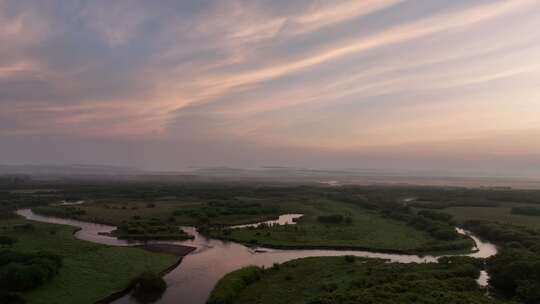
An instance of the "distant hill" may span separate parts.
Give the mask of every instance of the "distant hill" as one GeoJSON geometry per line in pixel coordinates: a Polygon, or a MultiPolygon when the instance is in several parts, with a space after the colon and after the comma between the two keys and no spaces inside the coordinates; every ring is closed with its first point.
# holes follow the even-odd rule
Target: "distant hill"
{"type": "Polygon", "coordinates": [[[81,165],[75,164],[73,165],[0,165],[0,175],[26,175],[39,178],[40,177],[66,177],[89,176],[106,176],[129,175],[135,175],[141,173],[141,170],[134,168],[113,166],[97,165],[81,165]]]}

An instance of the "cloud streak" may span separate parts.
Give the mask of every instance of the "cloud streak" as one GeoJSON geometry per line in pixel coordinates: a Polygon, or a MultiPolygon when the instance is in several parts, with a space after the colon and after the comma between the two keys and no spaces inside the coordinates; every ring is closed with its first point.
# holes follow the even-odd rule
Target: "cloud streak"
{"type": "Polygon", "coordinates": [[[163,1],[159,4],[137,0],[102,1],[27,1],[1,0],[0,5],[0,137],[21,139],[34,136],[78,139],[139,141],[141,146],[150,140],[198,146],[202,149],[218,141],[222,146],[259,147],[245,152],[245,156],[254,159],[253,152],[263,147],[284,155],[293,150],[338,151],[345,153],[377,154],[382,146],[405,152],[412,146],[443,157],[440,149],[434,149],[443,141],[455,149],[468,140],[483,142],[499,157],[540,153],[537,146],[514,141],[511,149],[497,142],[505,134],[533,134],[540,126],[535,114],[540,112],[537,90],[540,73],[540,5],[534,0],[463,1],[434,1],[420,5],[414,1],[397,0],[324,2],[301,0],[286,4],[273,1],[163,1]]]}

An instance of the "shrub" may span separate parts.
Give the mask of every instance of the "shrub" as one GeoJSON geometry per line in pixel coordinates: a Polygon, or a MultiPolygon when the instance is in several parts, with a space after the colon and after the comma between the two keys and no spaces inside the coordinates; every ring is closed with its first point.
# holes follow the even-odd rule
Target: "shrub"
{"type": "Polygon", "coordinates": [[[162,277],[151,272],[145,272],[138,277],[135,281],[135,287],[132,296],[140,303],[152,303],[156,301],[161,297],[163,293],[167,288],[167,284],[162,277]]]}
{"type": "Polygon", "coordinates": [[[450,228],[439,228],[430,233],[433,237],[439,240],[447,240],[447,241],[456,239],[457,237],[457,233],[454,229],[450,228]]]}
{"type": "Polygon", "coordinates": [[[345,261],[350,263],[354,263],[356,259],[356,257],[352,255],[348,255],[344,256],[345,261]]]}
{"type": "Polygon", "coordinates": [[[58,272],[62,264],[61,257],[54,255],[39,253],[41,254],[24,254],[8,251],[0,252],[0,284],[6,291],[24,291],[33,289],[41,285],[55,276],[58,272]]]}
{"type": "Polygon", "coordinates": [[[322,290],[326,292],[333,292],[338,289],[338,285],[335,283],[323,283],[320,288],[322,290]]]}
{"type": "Polygon", "coordinates": [[[15,227],[13,229],[17,231],[30,232],[31,232],[35,231],[35,227],[34,225],[30,223],[27,223],[25,224],[13,226],[15,227]]]}
{"type": "Polygon", "coordinates": [[[223,277],[218,283],[210,295],[209,299],[206,303],[210,304],[231,304],[239,293],[249,285],[259,280],[263,271],[261,268],[254,266],[249,267],[246,267],[228,274],[223,277]]]}
{"type": "Polygon", "coordinates": [[[0,291],[0,303],[5,304],[23,304],[26,302],[25,301],[19,293],[10,292],[0,291]]]}
{"type": "Polygon", "coordinates": [[[513,207],[511,211],[512,214],[520,215],[533,216],[540,216],[540,208],[530,207],[513,207]]]}
{"type": "Polygon", "coordinates": [[[427,210],[423,210],[418,212],[418,215],[432,220],[446,222],[451,222],[452,220],[452,215],[449,214],[432,211],[427,210]]]}
{"type": "Polygon", "coordinates": [[[345,218],[341,215],[329,215],[325,216],[318,216],[317,219],[319,222],[324,223],[334,224],[338,224],[343,222],[345,218]]]}
{"type": "Polygon", "coordinates": [[[0,246],[10,246],[16,243],[17,241],[18,240],[12,237],[6,236],[0,236],[0,246]]]}
{"type": "Polygon", "coordinates": [[[506,296],[512,298],[516,298],[526,303],[538,303],[540,300],[540,293],[538,292],[540,285],[540,257],[527,251],[512,249],[503,249],[499,254],[489,259],[488,264],[488,268],[490,275],[490,285],[506,296]]]}
{"type": "Polygon", "coordinates": [[[34,213],[41,214],[49,216],[67,218],[78,218],[81,216],[86,214],[86,211],[80,208],[76,207],[68,207],[64,206],[60,207],[43,206],[39,207],[35,207],[31,209],[34,213]]]}

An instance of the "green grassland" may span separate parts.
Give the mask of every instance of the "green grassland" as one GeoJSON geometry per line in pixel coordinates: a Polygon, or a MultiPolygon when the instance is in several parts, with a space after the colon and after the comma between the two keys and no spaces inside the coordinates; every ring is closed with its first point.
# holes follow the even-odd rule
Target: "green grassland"
{"type": "Polygon", "coordinates": [[[376,250],[383,251],[420,252],[444,250],[451,250],[455,247],[464,248],[469,248],[473,245],[469,239],[460,239],[452,241],[437,241],[425,232],[415,229],[404,222],[383,217],[376,212],[350,204],[324,199],[317,199],[303,202],[290,203],[296,211],[306,215],[295,225],[264,227],[256,229],[247,228],[239,229],[214,229],[207,232],[212,236],[241,242],[274,247],[285,247],[308,248],[312,247],[327,248],[352,248],[376,250]],[[327,224],[317,220],[320,215],[339,214],[351,218],[351,223],[327,224]]]}
{"type": "Polygon", "coordinates": [[[209,298],[208,304],[241,304],[245,303],[272,304],[288,303],[293,304],[321,304],[325,303],[360,304],[376,303],[380,304],[409,303],[438,304],[470,304],[499,303],[487,297],[474,280],[480,272],[473,259],[459,259],[439,264],[409,264],[387,263],[383,260],[346,257],[319,257],[294,260],[265,270],[255,267],[245,268],[228,274],[219,282],[209,298]]]}
{"type": "Polygon", "coordinates": [[[320,195],[299,199],[292,195],[288,195],[279,200],[246,198],[232,198],[202,202],[157,201],[150,203],[136,202],[92,202],[74,207],[36,207],[33,211],[44,211],[49,214],[75,218],[83,220],[125,226],[131,223],[149,220],[159,222],[164,226],[177,225],[195,225],[215,228],[204,230],[212,237],[272,247],[299,248],[343,248],[395,252],[466,252],[473,245],[470,239],[460,238],[453,240],[437,240],[425,231],[416,229],[405,222],[390,218],[374,210],[370,210],[356,204],[321,198],[320,195]],[[300,213],[305,215],[297,225],[281,226],[257,229],[223,229],[224,226],[262,221],[272,219],[283,213],[300,213]],[[322,222],[317,218],[334,214],[341,215],[350,221],[336,224],[322,222]]]}
{"type": "Polygon", "coordinates": [[[443,212],[453,215],[456,220],[462,222],[469,220],[476,220],[491,221],[526,227],[540,230],[540,218],[537,216],[532,216],[512,214],[511,207],[502,206],[500,207],[451,207],[443,210],[443,212]]]}
{"type": "MultiPolygon", "coordinates": [[[[156,220],[167,225],[196,225],[211,236],[260,245],[295,248],[349,248],[409,252],[447,252],[450,248],[463,250],[473,245],[470,239],[437,240],[434,227],[445,233],[454,225],[452,221],[432,221],[416,212],[421,208],[452,214],[459,224],[469,220],[487,221],[467,227],[480,236],[497,244],[501,250],[496,259],[488,260],[487,269],[495,277],[510,277],[511,284],[492,284],[496,287],[515,285],[507,296],[514,299],[531,298],[533,303],[538,303],[539,275],[528,273],[538,265],[538,230],[521,230],[517,227],[540,228],[539,217],[511,214],[511,207],[525,205],[540,206],[540,191],[505,190],[428,187],[399,187],[359,186],[329,187],[221,184],[185,184],[130,183],[39,185],[45,189],[51,188],[59,191],[20,192],[0,191],[0,218],[16,208],[46,206],[65,200],[87,202],[60,216],[117,225],[134,221],[156,220]],[[297,225],[256,229],[223,230],[223,226],[256,222],[273,218],[285,213],[301,213],[306,215],[297,225]],[[331,217],[339,214],[346,220],[335,223],[321,221],[320,216],[331,217]],[[518,254],[506,253],[509,249],[523,251],[518,254]],[[416,198],[405,204],[405,198],[416,198]]],[[[473,281],[479,271],[468,266],[458,270],[452,265],[410,265],[388,264],[366,259],[315,258],[291,262],[268,270],[252,268],[227,275],[219,284],[213,295],[214,303],[378,303],[386,304],[397,303],[496,303],[482,295],[473,281]],[[229,280],[235,286],[231,290],[229,280]]],[[[40,288],[24,295],[32,303],[90,303],[128,285],[131,279],[146,270],[159,271],[174,263],[175,257],[152,254],[135,248],[115,248],[78,241],[72,236],[73,228],[36,223],[34,232],[13,232],[9,227],[25,222],[19,220],[0,221],[0,235],[15,235],[20,241],[12,248],[22,252],[35,252],[45,249],[64,257],[64,265],[59,274],[40,288]]]]}
{"type": "Polygon", "coordinates": [[[119,239],[136,240],[183,240],[192,239],[193,237],[182,230],[177,225],[160,221],[157,219],[152,219],[148,220],[131,220],[125,223],[120,224],[111,234],[119,239]]]}
{"type": "Polygon", "coordinates": [[[235,203],[241,207],[235,208],[228,206],[218,206],[212,205],[212,202],[188,201],[157,201],[149,203],[134,201],[112,202],[91,202],[76,207],[85,212],[75,218],[78,219],[115,225],[119,225],[123,222],[131,220],[135,218],[152,218],[160,220],[188,226],[201,224],[226,225],[233,225],[249,223],[267,220],[276,218],[282,211],[275,204],[267,203],[271,207],[261,206],[255,206],[245,203],[235,203]]]}
{"type": "Polygon", "coordinates": [[[163,271],[177,262],[178,258],[170,255],[147,252],[141,249],[114,247],[96,244],[76,239],[73,234],[76,228],[67,226],[38,223],[16,218],[0,221],[0,235],[9,235],[19,241],[8,249],[20,252],[30,253],[43,251],[53,253],[63,257],[63,265],[58,275],[41,287],[24,294],[24,298],[31,304],[93,303],[113,293],[125,289],[135,277],[146,271],[157,273],[163,271]],[[15,231],[14,226],[30,223],[36,228],[31,231],[15,231]]]}

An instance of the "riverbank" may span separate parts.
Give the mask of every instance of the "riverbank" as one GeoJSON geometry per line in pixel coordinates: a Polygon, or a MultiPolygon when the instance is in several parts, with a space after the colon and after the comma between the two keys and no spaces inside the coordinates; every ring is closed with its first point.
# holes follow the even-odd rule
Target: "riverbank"
{"type": "MultiPolygon", "coordinates": [[[[123,201],[116,201],[112,198],[105,201],[97,200],[90,200],[80,205],[72,206],[83,212],[75,215],[75,219],[94,222],[109,225],[119,226],[124,222],[130,221],[136,218],[152,218],[167,223],[189,226],[195,226],[201,224],[209,224],[219,226],[227,226],[247,224],[255,222],[265,221],[277,219],[280,214],[284,212],[278,208],[278,204],[270,204],[271,206],[260,205],[247,202],[229,202],[223,205],[214,202],[194,201],[161,201],[153,203],[142,202],[137,200],[123,201]]],[[[54,206],[55,209],[70,207],[70,206],[54,206]]]]}
{"type": "Polygon", "coordinates": [[[74,235],[80,228],[29,221],[21,218],[0,221],[0,235],[8,235],[17,239],[17,243],[8,249],[18,252],[26,253],[49,252],[61,256],[63,261],[63,265],[58,274],[48,283],[36,289],[24,293],[23,298],[30,304],[71,303],[92,304],[120,290],[124,290],[134,278],[146,271],[158,273],[168,269],[174,269],[179,261],[179,257],[175,255],[153,252],[139,248],[115,247],[97,244],[79,240],[74,235]],[[13,229],[17,226],[30,224],[33,228],[26,231],[13,229]]]}
{"type": "MultiPolygon", "coordinates": [[[[264,219],[260,222],[217,228],[204,229],[200,232],[206,237],[220,240],[240,243],[248,247],[262,247],[287,250],[311,250],[366,251],[393,254],[424,255],[442,256],[440,255],[475,253],[471,249],[475,243],[469,238],[465,237],[452,241],[439,241],[435,240],[425,233],[414,229],[404,223],[383,217],[373,212],[349,204],[326,200],[322,200],[303,205],[307,214],[286,214],[264,219]],[[327,225],[319,222],[315,219],[325,212],[339,212],[351,215],[354,223],[350,224],[327,225]],[[322,204],[326,209],[322,210],[322,204]]],[[[118,228],[112,226],[107,230],[97,234],[128,241],[150,241],[154,240],[171,241],[179,241],[193,239],[189,235],[176,239],[170,236],[160,237],[160,235],[147,235],[143,237],[123,237],[117,234],[118,228]]],[[[107,221],[97,218],[93,223],[108,225],[107,221]]],[[[38,215],[44,208],[34,208],[38,215]]],[[[74,221],[82,221],[68,217],[74,221]]],[[[52,216],[47,213],[43,216],[52,216]]]]}
{"type": "MultiPolygon", "coordinates": [[[[167,283],[170,285],[162,297],[162,303],[175,303],[179,298],[188,303],[199,304],[204,304],[215,285],[225,274],[249,265],[269,267],[276,263],[281,263],[304,257],[337,256],[354,255],[360,257],[365,257],[383,259],[401,263],[417,263],[436,262],[437,258],[433,256],[422,256],[382,253],[377,253],[366,251],[309,250],[278,250],[270,249],[262,251],[254,251],[238,243],[232,242],[224,242],[203,236],[193,227],[183,227],[187,232],[194,236],[193,240],[181,242],[181,245],[202,248],[184,260],[181,267],[174,267],[168,275],[167,283]]],[[[26,212],[19,211],[19,214],[40,221],[71,224],[82,228],[77,237],[83,237],[94,242],[98,242],[123,246],[131,244],[124,241],[99,234],[104,231],[113,231],[115,227],[64,219],[45,217],[26,212]]],[[[114,294],[115,304],[135,303],[129,295],[129,289],[124,288],[129,284],[125,284],[122,293],[114,294]]],[[[480,249],[479,255],[485,257],[496,253],[496,251],[485,250],[485,244],[477,243],[480,249]]],[[[164,248],[154,247],[153,250],[160,250],[164,248]]],[[[179,245],[177,241],[174,245],[179,245]]]]}
{"type": "Polygon", "coordinates": [[[367,251],[377,253],[413,255],[431,255],[435,256],[452,255],[473,254],[479,251],[473,249],[473,240],[465,236],[463,240],[467,240],[467,247],[455,249],[449,248],[440,248],[440,250],[434,250],[434,248],[430,248],[425,250],[413,249],[409,250],[393,249],[372,247],[354,246],[326,245],[302,245],[280,244],[261,242],[253,242],[243,241],[230,237],[213,234],[204,234],[208,237],[224,241],[240,243],[247,247],[254,248],[260,248],[258,247],[285,250],[325,250],[348,251],[367,251]]]}
{"type": "MultiPolygon", "coordinates": [[[[300,204],[305,214],[293,225],[261,225],[257,227],[244,227],[240,229],[221,228],[204,230],[205,234],[211,237],[223,240],[239,242],[248,246],[258,246],[282,249],[324,249],[347,250],[365,250],[389,253],[412,254],[421,254],[441,252],[468,253],[475,243],[471,239],[460,237],[456,234],[448,238],[438,239],[426,231],[415,228],[403,220],[397,220],[389,215],[384,215],[380,212],[368,209],[358,205],[325,199],[320,199],[300,204]],[[320,220],[330,216],[349,219],[336,223],[329,223],[320,220]]],[[[437,227],[443,227],[452,233],[453,226],[449,223],[443,222],[437,222],[437,227]]],[[[411,218],[415,215],[406,215],[411,218]]]]}
{"type": "Polygon", "coordinates": [[[285,303],[377,303],[381,304],[412,303],[438,304],[443,303],[466,303],[489,304],[498,303],[484,295],[484,290],[477,285],[475,279],[479,276],[480,270],[479,264],[473,259],[456,257],[440,263],[416,264],[389,263],[381,259],[356,258],[351,256],[344,257],[322,257],[298,259],[265,269],[254,267],[244,268],[228,274],[219,282],[209,298],[208,304],[228,303],[241,304],[258,303],[262,304],[285,303]]]}
{"type": "MultiPolygon", "coordinates": [[[[178,204],[178,209],[174,210],[171,202],[155,204],[127,203],[113,203],[86,204],[69,212],[48,207],[35,208],[34,211],[51,216],[59,214],[72,218],[106,224],[120,221],[122,229],[105,232],[105,234],[129,240],[180,239],[188,237],[180,236],[176,239],[172,234],[147,233],[145,227],[155,228],[155,224],[151,225],[134,225],[152,220],[164,227],[184,225],[205,213],[204,222],[191,226],[208,227],[220,227],[205,230],[204,235],[217,239],[237,242],[250,246],[261,246],[278,249],[318,249],[375,251],[385,253],[408,254],[456,254],[469,253],[473,243],[469,238],[439,239],[427,232],[413,227],[405,221],[398,220],[375,210],[371,210],[360,205],[322,198],[292,201],[288,204],[266,203],[274,208],[295,210],[296,214],[288,214],[297,217],[300,211],[303,215],[295,225],[268,227],[275,223],[279,223],[280,217],[257,215],[248,217],[245,212],[254,212],[255,206],[263,203],[235,202],[228,207],[224,202],[210,202],[206,204],[178,204]],[[225,212],[229,221],[238,216],[244,220],[250,218],[265,221],[269,224],[253,227],[253,222],[225,226],[215,225],[220,219],[219,212],[225,212]],[[318,220],[332,215],[347,218],[349,222],[335,223],[328,223],[318,220]],[[126,231],[141,231],[135,234],[126,231]]],[[[451,232],[452,226],[446,223],[439,222],[436,227],[444,227],[451,232]]]]}
{"type": "MultiPolygon", "coordinates": [[[[142,245],[136,245],[132,247],[139,248],[149,252],[162,253],[173,255],[178,257],[177,262],[171,265],[162,271],[157,274],[160,276],[164,276],[172,271],[178,267],[181,263],[184,257],[188,254],[196,250],[196,248],[187,246],[167,244],[146,244],[142,245]]],[[[136,282],[132,280],[129,285],[123,290],[112,293],[112,294],[97,301],[96,304],[108,304],[125,296],[130,294],[133,289],[135,288],[136,282]]]]}

